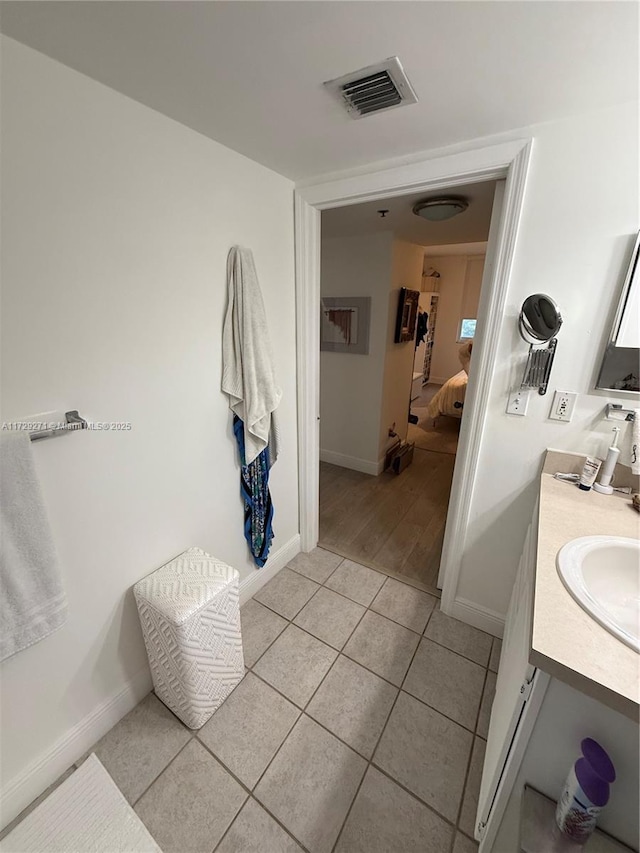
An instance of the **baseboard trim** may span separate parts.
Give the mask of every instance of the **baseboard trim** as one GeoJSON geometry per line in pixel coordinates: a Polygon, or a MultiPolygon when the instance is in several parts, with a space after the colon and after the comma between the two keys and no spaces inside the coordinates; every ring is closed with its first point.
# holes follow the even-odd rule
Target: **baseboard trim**
{"type": "Polygon", "coordinates": [[[255,570],[240,583],[240,602],[242,606],[250,598],[296,556],[301,550],[301,538],[299,532],[269,557],[265,566],[255,570]]]}
{"type": "Polygon", "coordinates": [[[443,377],[430,377],[427,384],[443,385],[446,383],[447,379],[446,377],[442,378],[443,377]]]}
{"type": "MultiPolygon", "coordinates": [[[[321,461],[364,473],[376,476],[382,471],[380,459],[376,462],[328,450],[320,449],[319,457],[321,461]]],[[[382,465],[384,464],[384,460],[382,460],[382,465]]]]}
{"type": "Polygon", "coordinates": [[[503,636],[505,621],[504,615],[463,598],[456,597],[450,607],[446,607],[443,598],[441,609],[448,615],[499,638],[503,636]]]}
{"type": "Polygon", "coordinates": [[[0,793],[1,806],[0,829],[2,829],[54,782],[151,691],[152,683],[150,670],[146,667],[132,677],[124,687],[105,701],[57,740],[53,746],[6,784],[0,793]]]}
{"type": "MultiPolygon", "coordinates": [[[[8,824],[53,783],[150,692],[153,686],[150,671],[146,666],[128,681],[123,688],[105,701],[56,741],[53,746],[28,766],[0,791],[0,830],[8,824]]],[[[255,571],[240,583],[240,600],[242,604],[251,597],[301,551],[299,532],[271,555],[263,568],[255,571]]]]}

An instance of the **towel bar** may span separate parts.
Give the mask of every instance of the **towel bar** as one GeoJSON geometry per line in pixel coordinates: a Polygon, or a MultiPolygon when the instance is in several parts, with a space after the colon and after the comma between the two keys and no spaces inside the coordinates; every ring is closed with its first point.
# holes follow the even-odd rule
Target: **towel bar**
{"type": "Polygon", "coordinates": [[[66,425],[62,425],[58,427],[31,432],[30,437],[31,441],[35,441],[52,437],[72,431],[82,429],[86,429],[88,425],[86,420],[79,416],[78,410],[73,410],[65,412],[66,425]]]}
{"type": "Polygon", "coordinates": [[[605,419],[612,420],[616,420],[635,421],[635,409],[625,408],[620,404],[607,404],[605,410],[605,419]]]}

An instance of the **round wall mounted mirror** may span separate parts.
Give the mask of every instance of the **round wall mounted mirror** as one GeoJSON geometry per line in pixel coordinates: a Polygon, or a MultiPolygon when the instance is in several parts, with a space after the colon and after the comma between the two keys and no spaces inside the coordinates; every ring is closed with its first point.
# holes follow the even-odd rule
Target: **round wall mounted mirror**
{"type": "Polygon", "coordinates": [[[556,336],[563,322],[560,311],[555,301],[545,294],[534,294],[526,298],[519,314],[519,326],[520,334],[527,343],[535,344],[548,342],[556,336]]]}

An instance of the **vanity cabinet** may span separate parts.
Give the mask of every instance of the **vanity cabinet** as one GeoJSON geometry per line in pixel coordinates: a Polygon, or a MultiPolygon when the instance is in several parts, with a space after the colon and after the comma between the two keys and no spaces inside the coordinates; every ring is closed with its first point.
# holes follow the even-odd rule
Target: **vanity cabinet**
{"type": "Polygon", "coordinates": [[[638,722],[544,671],[530,663],[538,530],[538,511],[537,507],[528,531],[508,611],[488,737],[476,825],[476,837],[480,842],[479,853],[515,853],[520,850],[520,816],[525,786],[530,786],[555,801],[560,795],[569,769],[580,754],[580,741],[586,737],[593,737],[609,752],[616,768],[617,778],[611,789],[611,799],[598,821],[598,827],[636,851],[639,845],[638,831],[640,795],[638,777],[640,747],[638,722]]]}
{"type": "Polygon", "coordinates": [[[553,677],[549,682],[526,746],[492,846],[479,848],[494,853],[512,853],[519,850],[520,821],[525,786],[529,786],[555,801],[562,791],[568,771],[580,754],[580,742],[585,737],[592,737],[604,746],[614,762],[617,778],[611,789],[611,798],[599,817],[598,827],[634,851],[639,849],[639,808],[638,769],[639,743],[637,723],[553,677]]]}

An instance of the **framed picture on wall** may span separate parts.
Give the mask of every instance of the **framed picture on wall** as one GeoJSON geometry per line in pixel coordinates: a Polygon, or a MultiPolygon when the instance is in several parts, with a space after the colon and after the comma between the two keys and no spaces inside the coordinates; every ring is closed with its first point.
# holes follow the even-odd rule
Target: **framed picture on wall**
{"type": "Polygon", "coordinates": [[[371,305],[371,297],[321,297],[321,308],[320,349],[326,351],[356,354],[368,354],[371,305]]]}
{"type": "Polygon", "coordinates": [[[402,287],[400,290],[396,323],[394,342],[399,343],[413,340],[415,334],[420,292],[402,287]]]}

